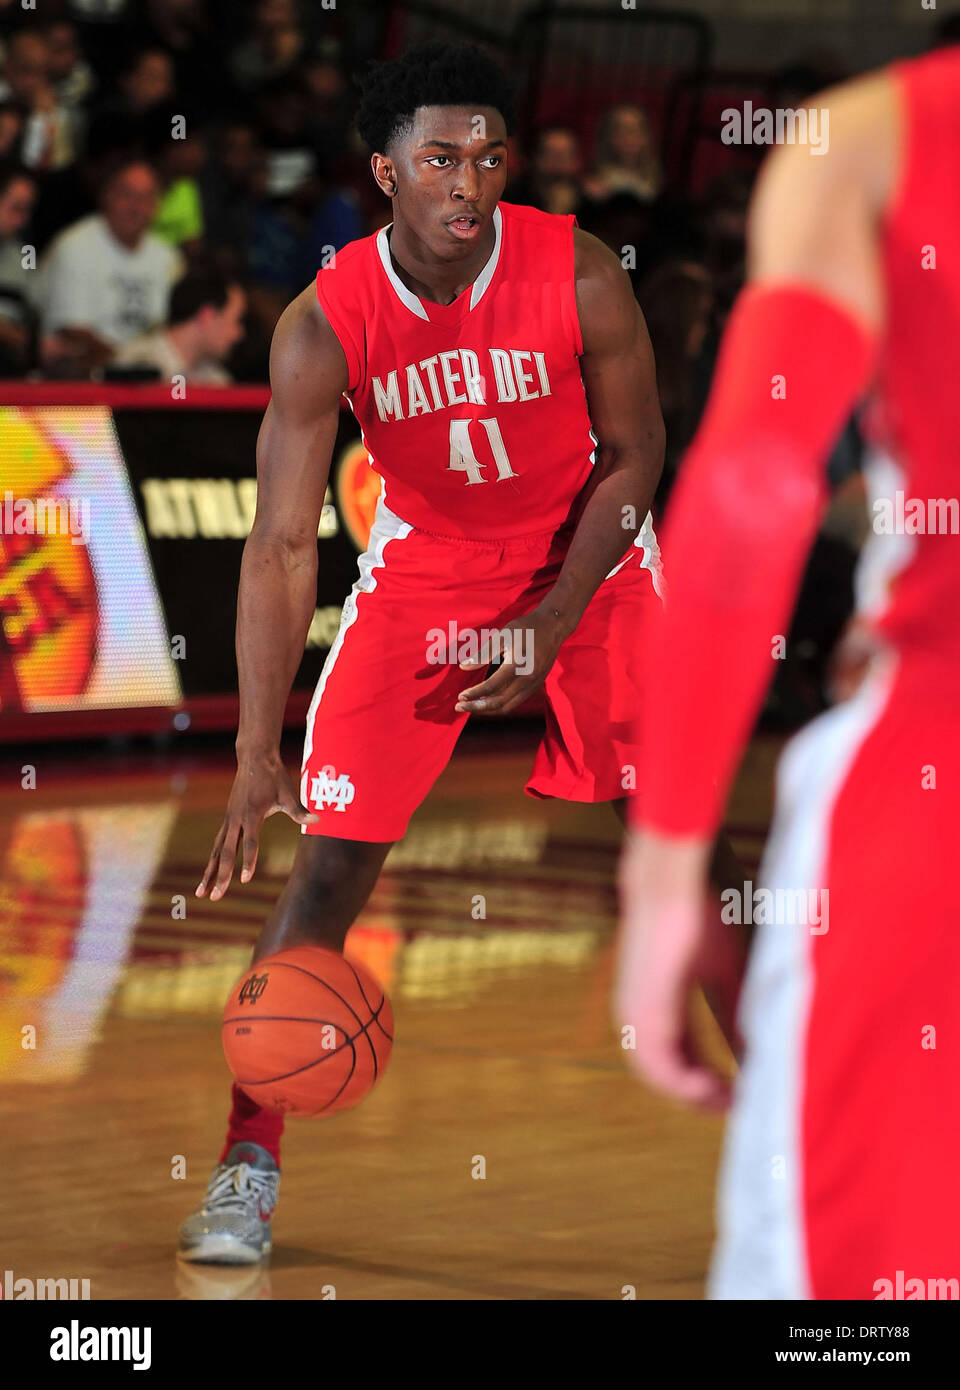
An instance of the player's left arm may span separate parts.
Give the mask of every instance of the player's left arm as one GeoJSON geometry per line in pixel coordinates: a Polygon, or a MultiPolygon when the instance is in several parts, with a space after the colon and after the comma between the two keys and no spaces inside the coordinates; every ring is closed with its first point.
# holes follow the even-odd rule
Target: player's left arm
{"type": "Polygon", "coordinates": [[[583,344],[581,369],[592,427],[597,440],[595,467],[582,494],[575,532],[556,583],[532,613],[508,626],[523,628],[533,652],[532,670],[520,674],[508,659],[486,682],[461,692],[459,710],[505,713],[520,704],[545,678],[564,639],[572,633],[601,582],[622,559],[650,509],[663,466],[665,433],[658,397],[654,357],[646,325],[628,277],[616,255],[593,235],[574,229],[576,299],[583,344]]]}
{"type": "Polygon", "coordinates": [[[583,346],[581,369],[593,431],[598,441],[595,467],[587,485],[577,527],[559,577],[543,604],[559,616],[566,634],[573,631],[602,580],[625,554],[650,509],[664,464],[665,433],[658,395],[654,356],[646,325],[628,277],[615,253],[595,237],[578,229],[574,231],[576,296],[583,346]]]}

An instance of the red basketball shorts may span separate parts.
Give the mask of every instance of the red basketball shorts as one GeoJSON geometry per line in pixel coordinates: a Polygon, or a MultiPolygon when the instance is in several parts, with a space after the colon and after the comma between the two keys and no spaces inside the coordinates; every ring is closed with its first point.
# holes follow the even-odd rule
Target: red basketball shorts
{"type": "Polygon", "coordinates": [[[960,1295],[960,1083],[960,932],[957,927],[955,863],[960,825],[960,670],[905,657],[871,675],[853,698],[814,720],[786,746],[778,772],[777,809],[761,875],[762,891],[784,893],[780,909],[770,898],[753,948],[739,1014],[746,1047],[727,1136],[720,1189],[719,1240],[711,1276],[710,1296],[723,1299],[957,1299],[960,1295]],[[804,915],[802,895],[812,888],[818,896],[804,915]]]}
{"type": "MultiPolygon", "coordinates": [[[[447,763],[468,715],[454,711],[459,692],[484,680],[486,669],[463,673],[458,666],[460,655],[511,620],[529,612],[545,597],[559,573],[570,536],[548,533],[505,542],[473,542],[430,535],[394,517],[381,499],[371,536],[308,713],[300,791],[303,804],[320,817],[304,833],[384,843],[402,838],[411,817],[447,763]]],[[[625,560],[603,581],[573,634],[566,639],[545,682],[546,728],[526,789],[530,795],[588,802],[610,800],[630,793],[637,786],[639,751],[635,730],[644,632],[660,611],[658,555],[633,546],[625,560]]]]}

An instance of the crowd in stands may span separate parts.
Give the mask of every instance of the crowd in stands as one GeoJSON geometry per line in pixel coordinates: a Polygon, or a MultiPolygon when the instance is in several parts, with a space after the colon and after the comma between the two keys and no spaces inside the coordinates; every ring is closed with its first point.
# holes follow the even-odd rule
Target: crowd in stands
{"type": "Polygon", "coordinates": [[[285,0],[46,0],[41,14],[12,0],[0,0],[0,375],[82,379],[96,373],[119,378],[180,362],[195,381],[264,380],[271,332],[283,307],[312,277],[324,256],[370,230],[374,199],[365,185],[365,156],[349,130],[355,96],[326,9],[285,0]]]}
{"type": "MultiPolygon", "coordinates": [[[[357,9],[344,24],[339,11],[302,0],[43,0],[43,15],[12,0],[0,0],[0,377],[188,381],[210,385],[266,381],[270,338],[280,313],[335,249],[382,226],[389,213],[370,176],[368,156],[351,127],[357,96],[351,75],[379,46],[357,9]]],[[[641,104],[618,104],[586,123],[543,124],[527,142],[511,142],[507,200],[575,217],[616,252],[629,273],[653,342],[667,441],[666,465],[654,509],[660,515],[703,411],[724,321],[744,280],[747,207],[761,152],[722,165],[694,196],[661,165],[659,135],[641,104]]],[[[771,695],[772,716],[790,726],[821,703],[826,655],[848,612],[856,538],[826,525],[817,543],[795,616],[790,652],[771,695]]],[[[794,64],[776,77],[778,104],[797,105],[841,74],[818,65],[794,64]]],[[[852,422],[831,460],[831,480],[856,510],[861,442],[852,422]]],[[[960,17],[944,19],[937,42],[960,40],[960,17]]]]}
{"type": "MultiPolygon", "coordinates": [[[[322,7],[278,0],[47,0],[43,14],[0,0],[0,375],[76,379],[98,376],[144,379],[179,362],[189,378],[207,382],[264,380],[270,337],[280,312],[334,250],[382,225],[387,211],[370,177],[367,155],[351,128],[357,43],[346,53],[322,7]]],[[[664,397],[677,445],[690,434],[709,374],[697,368],[715,344],[714,328],[742,273],[742,234],[749,179],[717,188],[701,206],[666,191],[656,135],[640,105],[618,105],[606,113],[588,147],[575,127],[542,128],[526,150],[513,141],[508,199],[575,216],[622,255],[657,338],[664,397]]]]}

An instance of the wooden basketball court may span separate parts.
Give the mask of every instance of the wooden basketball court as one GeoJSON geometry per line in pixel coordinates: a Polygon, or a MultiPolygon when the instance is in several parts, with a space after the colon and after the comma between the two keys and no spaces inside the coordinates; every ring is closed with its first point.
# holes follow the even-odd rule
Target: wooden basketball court
{"type": "MultiPolygon", "coordinates": [[[[232,750],[83,753],[56,745],[5,754],[0,803],[0,1117],[4,1173],[0,1197],[0,1278],[89,1278],[92,1299],[549,1299],[700,1298],[711,1244],[713,1193],[722,1122],[655,1099],[627,1071],[610,1016],[618,824],[610,808],[539,801],[522,795],[537,732],[486,729],[469,736],[390,858],[375,894],[347,940],[393,997],[398,1039],[386,1078],[359,1108],[323,1120],[288,1123],[272,1256],[261,1268],[182,1266],[175,1257],[177,1225],[199,1203],[222,1142],[230,1083],[219,1040],[219,1013],[291,864],[299,831],[282,816],[266,822],[257,877],[216,904],[192,896],[231,786],[232,750]],[[36,766],[36,789],[20,788],[26,762],[36,766]]],[[[748,869],[756,867],[767,819],[775,743],[761,739],[751,749],[731,807],[732,840],[748,869]]],[[[300,746],[290,742],[287,763],[296,766],[300,746]]]]}

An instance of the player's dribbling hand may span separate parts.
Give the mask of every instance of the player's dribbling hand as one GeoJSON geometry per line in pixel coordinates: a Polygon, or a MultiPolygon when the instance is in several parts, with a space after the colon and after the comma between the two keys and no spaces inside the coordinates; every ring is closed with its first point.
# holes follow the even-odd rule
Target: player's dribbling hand
{"type": "Polygon", "coordinates": [[[226,892],[233,876],[238,845],[242,845],[241,882],[248,882],[254,873],[258,854],[260,828],[267,817],[282,812],[301,825],[315,822],[318,817],[304,808],[295,792],[289,775],[278,758],[240,759],[228,804],[226,815],[217,836],[202,878],[196,890],[196,897],[204,897],[208,891],[211,900],[216,901],[226,892]]]}
{"type": "Polygon", "coordinates": [[[548,611],[536,609],[529,614],[506,623],[499,631],[499,651],[481,652],[479,660],[460,662],[460,670],[467,673],[484,669],[497,654],[503,657],[502,663],[484,682],[460,691],[455,708],[458,712],[491,714],[509,712],[524,702],[544,681],[568,632],[555,615],[548,611]]]}
{"type": "Polygon", "coordinates": [[[721,1012],[733,1014],[740,978],[729,950],[733,938],[718,939],[719,919],[710,910],[707,875],[710,843],[642,833],[629,836],[620,866],[621,914],[614,1006],[616,1027],[630,1026],[632,1032],[624,1049],[629,1064],[649,1085],[672,1098],[712,1109],[726,1108],[730,1098],[731,1084],[704,1060],[690,1024],[689,1009],[691,992],[699,981],[721,1002],[721,1012]]]}

